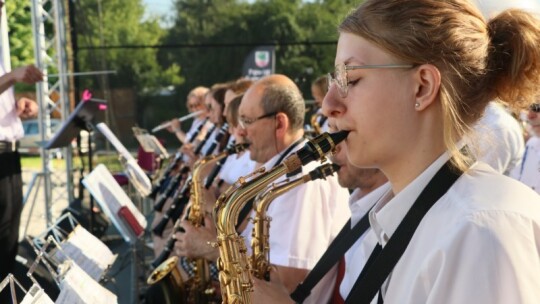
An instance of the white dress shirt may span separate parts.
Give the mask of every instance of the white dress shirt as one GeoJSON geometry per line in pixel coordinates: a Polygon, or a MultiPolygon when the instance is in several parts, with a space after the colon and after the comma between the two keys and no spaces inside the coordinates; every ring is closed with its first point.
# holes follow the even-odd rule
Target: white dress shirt
{"type": "MultiPolygon", "coordinates": [[[[456,181],[446,194],[441,197],[423,218],[407,248],[382,289],[385,303],[413,304],[420,303],[540,303],[540,196],[522,184],[498,173],[484,163],[476,163],[456,181]]],[[[379,198],[373,197],[377,202],[370,214],[371,229],[354,251],[347,253],[347,267],[362,268],[377,242],[384,246],[416,199],[434,175],[450,157],[445,153],[404,189],[394,197],[390,191],[379,198]]],[[[341,294],[346,298],[352,285],[341,285],[341,294]]],[[[351,273],[355,281],[358,274],[351,273]]],[[[376,296],[372,302],[377,303],[376,296]]]]}
{"type": "Polygon", "coordinates": [[[249,149],[239,156],[235,154],[228,157],[222,168],[220,172],[220,178],[226,183],[231,185],[237,181],[239,177],[247,175],[255,170],[256,163],[250,159],[250,154],[249,149]]]}
{"type": "Polygon", "coordinates": [[[483,116],[474,127],[475,132],[472,138],[472,143],[469,144],[473,151],[476,149],[477,159],[490,165],[498,172],[508,176],[513,169],[520,166],[525,148],[522,129],[518,121],[508,113],[500,103],[490,102],[486,108],[483,116]]]}
{"type": "MultiPolygon", "coordinates": [[[[350,212],[346,203],[349,197],[348,190],[339,186],[336,176],[332,176],[324,180],[311,181],[294,188],[275,199],[268,208],[267,215],[272,218],[270,225],[269,239],[270,247],[270,263],[276,265],[304,269],[312,269],[350,216],[350,212]]],[[[332,272],[328,273],[314,289],[304,303],[327,303],[331,296],[333,289],[326,286],[333,286],[336,274],[335,267],[332,272]]],[[[251,255],[251,232],[254,224],[250,221],[241,235],[245,238],[248,249],[248,255],[251,255]]],[[[302,167],[302,174],[306,174],[317,167],[321,163],[315,162],[302,167]]],[[[268,169],[281,157],[277,155],[263,165],[268,169]]],[[[305,144],[299,144],[292,152],[302,148],[305,144]]],[[[302,176],[299,174],[292,179],[302,176]]],[[[278,181],[286,178],[282,177],[278,181]]],[[[253,213],[249,216],[254,217],[253,213]]]]}
{"type": "MultiPolygon", "coordinates": [[[[7,89],[7,90],[0,94],[0,140],[5,141],[14,141],[19,139],[24,136],[24,132],[22,124],[17,114],[16,105],[13,88],[11,87],[7,89]]],[[[6,74],[1,61],[1,55],[0,58],[0,75],[6,74]]]]}
{"type": "Polygon", "coordinates": [[[524,155],[522,164],[514,169],[511,175],[513,177],[520,181],[534,190],[538,193],[540,193],[540,138],[534,136],[529,138],[526,147],[526,151],[524,155]]]}

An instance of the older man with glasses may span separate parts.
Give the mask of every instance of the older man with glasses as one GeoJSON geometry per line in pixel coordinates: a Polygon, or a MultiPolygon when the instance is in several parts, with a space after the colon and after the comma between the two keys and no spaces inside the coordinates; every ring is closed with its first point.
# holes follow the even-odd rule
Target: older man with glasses
{"type": "MultiPolygon", "coordinates": [[[[313,181],[295,188],[276,198],[269,207],[267,215],[272,218],[269,235],[270,253],[270,263],[275,266],[276,271],[287,289],[291,291],[301,282],[323,253],[350,215],[346,202],[349,195],[347,190],[339,186],[336,176],[323,180],[313,181]]],[[[239,110],[239,124],[242,129],[240,133],[250,144],[249,150],[252,160],[257,162],[268,170],[280,163],[288,156],[304,146],[306,141],[303,137],[303,128],[305,109],[304,101],[299,90],[292,80],[282,75],[270,75],[256,82],[244,95],[239,110]]],[[[305,303],[326,303],[331,296],[332,290],[317,287],[305,303]]],[[[250,247],[253,224],[250,222],[242,234],[245,238],[247,247],[250,247]]],[[[317,164],[305,166],[297,176],[304,174],[315,168],[317,164]]],[[[335,280],[335,271],[326,276],[323,280],[329,282],[335,280]]]]}
{"type": "MultiPolygon", "coordinates": [[[[3,57],[0,55],[0,169],[0,205],[0,262],[0,280],[13,270],[18,247],[18,235],[22,205],[22,185],[20,156],[18,152],[18,141],[24,134],[21,119],[37,116],[38,108],[36,102],[27,98],[15,99],[12,85],[21,82],[32,84],[42,80],[42,72],[32,65],[17,68],[9,72],[4,69],[3,57]]],[[[0,9],[4,3],[0,2],[0,9]]],[[[0,302],[4,303],[1,297],[0,302]]]]}

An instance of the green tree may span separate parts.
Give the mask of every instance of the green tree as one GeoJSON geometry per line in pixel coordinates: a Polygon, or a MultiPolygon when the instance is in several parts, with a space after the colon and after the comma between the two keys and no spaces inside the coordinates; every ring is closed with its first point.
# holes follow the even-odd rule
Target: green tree
{"type": "Polygon", "coordinates": [[[157,50],[153,48],[130,49],[120,48],[103,49],[85,48],[87,47],[135,45],[157,45],[165,34],[165,30],[160,27],[157,18],[143,21],[144,7],[141,0],[83,0],[78,2],[76,9],[78,45],[81,49],[78,58],[81,71],[87,71],[108,69],[117,71],[117,75],[110,78],[110,85],[114,87],[134,87],[138,93],[151,93],[163,87],[182,84],[183,79],[180,75],[180,66],[174,62],[164,68],[158,64],[156,56],[157,50]]]}
{"type": "Polygon", "coordinates": [[[13,67],[16,67],[29,64],[34,63],[33,36],[31,20],[30,1],[15,0],[13,1],[6,1],[5,6],[6,4],[7,17],[9,32],[9,40],[11,59],[11,63],[13,67]]]}

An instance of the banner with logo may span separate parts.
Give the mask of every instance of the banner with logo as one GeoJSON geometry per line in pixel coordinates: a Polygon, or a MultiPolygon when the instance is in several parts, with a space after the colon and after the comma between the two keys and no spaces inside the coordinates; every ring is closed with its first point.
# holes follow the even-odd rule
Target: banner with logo
{"type": "Polygon", "coordinates": [[[254,80],[257,80],[263,77],[275,73],[275,46],[262,46],[256,48],[250,52],[244,61],[243,70],[242,75],[246,78],[254,80]]]}

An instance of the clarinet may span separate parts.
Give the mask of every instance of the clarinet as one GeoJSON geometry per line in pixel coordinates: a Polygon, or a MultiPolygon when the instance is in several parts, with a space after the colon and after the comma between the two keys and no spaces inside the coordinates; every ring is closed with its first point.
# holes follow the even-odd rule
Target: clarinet
{"type": "MultiPolygon", "coordinates": [[[[173,194],[175,190],[180,184],[182,180],[182,176],[190,170],[188,166],[184,165],[180,170],[167,185],[167,186],[161,194],[156,200],[154,207],[155,211],[161,212],[166,202],[167,198],[173,194]]],[[[203,147],[210,138],[216,127],[215,124],[211,129],[206,135],[204,139],[198,144],[194,151],[195,155],[199,154],[203,147]]]]}
{"type": "MultiPolygon", "coordinates": [[[[215,179],[220,172],[224,164],[228,158],[228,156],[222,158],[214,167],[213,169],[207,177],[205,181],[205,186],[204,184],[205,189],[209,189],[213,183],[215,179]]],[[[235,140],[231,141],[227,148],[228,149],[230,149],[235,146],[235,140]]]]}
{"type": "MultiPolygon", "coordinates": [[[[175,221],[179,218],[182,213],[185,206],[189,200],[189,194],[191,183],[191,177],[189,177],[184,184],[179,196],[175,196],[175,199],[173,203],[169,208],[160,221],[153,229],[154,234],[161,237],[166,226],[170,220],[175,221]]],[[[213,142],[209,148],[205,152],[202,158],[210,156],[214,151],[223,137],[224,137],[227,132],[228,128],[228,124],[226,122],[220,129],[213,142]]]]}
{"type": "MultiPolygon", "coordinates": [[[[173,161],[169,163],[161,179],[154,186],[149,196],[148,197],[155,199],[157,194],[161,192],[167,183],[164,181],[168,180],[169,175],[173,169],[177,167],[180,163],[184,156],[184,154],[180,152],[177,152],[173,161]]],[[[205,119],[197,128],[191,135],[188,140],[188,143],[193,143],[196,138],[200,133],[202,129],[207,122],[209,118],[205,118],[205,119]]]]}

